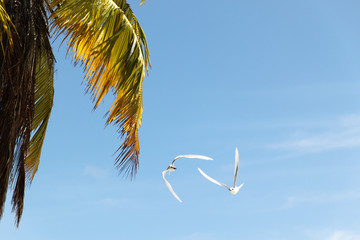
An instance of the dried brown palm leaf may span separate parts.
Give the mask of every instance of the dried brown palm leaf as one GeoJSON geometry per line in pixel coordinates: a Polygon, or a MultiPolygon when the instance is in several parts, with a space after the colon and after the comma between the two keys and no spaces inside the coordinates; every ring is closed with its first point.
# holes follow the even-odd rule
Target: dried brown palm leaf
{"type": "Polygon", "coordinates": [[[13,44],[3,39],[4,48],[5,52],[4,57],[0,59],[0,76],[1,80],[0,85],[0,188],[0,217],[2,215],[8,187],[12,185],[13,191],[12,201],[13,209],[16,214],[16,222],[18,226],[22,214],[25,188],[26,171],[25,165],[28,149],[30,145],[30,139],[33,128],[32,123],[34,114],[35,98],[35,89],[37,78],[37,67],[41,60],[41,56],[46,55],[49,59],[53,59],[51,48],[48,37],[49,37],[44,4],[43,0],[19,0],[17,1],[6,1],[5,9],[15,27],[11,29],[13,44]]]}

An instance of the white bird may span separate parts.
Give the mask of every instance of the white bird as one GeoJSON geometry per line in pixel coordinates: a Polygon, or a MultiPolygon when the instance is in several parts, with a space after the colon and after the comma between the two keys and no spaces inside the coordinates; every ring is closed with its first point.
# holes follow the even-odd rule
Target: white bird
{"type": "Polygon", "coordinates": [[[169,190],[173,195],[179,202],[183,202],[182,201],[177,195],[174,191],[172,187],[168,181],[166,180],[165,175],[168,171],[170,176],[170,172],[172,172],[176,170],[176,168],[174,165],[175,161],[180,158],[196,158],[206,160],[214,160],[211,158],[206,156],[198,155],[181,155],[176,157],[175,157],[171,164],[170,164],[166,170],[162,172],[162,176],[166,185],[169,190]]]}
{"type": "Polygon", "coordinates": [[[237,194],[240,189],[244,184],[243,182],[240,186],[236,186],[236,182],[238,173],[239,157],[238,150],[236,147],[235,156],[235,165],[234,178],[233,187],[230,187],[222,183],[221,183],[214,179],[210,177],[206,174],[199,168],[198,169],[201,174],[207,179],[212,182],[220,186],[227,188],[230,192],[230,193],[234,195],[237,194]]]}

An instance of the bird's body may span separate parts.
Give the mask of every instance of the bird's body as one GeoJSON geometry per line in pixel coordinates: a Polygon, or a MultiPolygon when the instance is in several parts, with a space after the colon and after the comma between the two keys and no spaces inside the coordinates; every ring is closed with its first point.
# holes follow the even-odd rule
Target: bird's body
{"type": "Polygon", "coordinates": [[[237,194],[240,189],[244,184],[243,182],[241,185],[234,188],[235,187],[231,187],[229,191],[230,191],[230,193],[234,195],[237,194]]]}
{"type": "Polygon", "coordinates": [[[227,188],[232,195],[233,195],[237,194],[240,189],[244,184],[243,182],[240,186],[236,186],[236,182],[238,173],[239,157],[238,150],[236,147],[235,156],[235,163],[234,178],[233,187],[230,187],[224,184],[219,182],[216,180],[210,177],[206,174],[199,168],[198,169],[201,174],[207,179],[212,182],[220,186],[227,188]]]}
{"type": "Polygon", "coordinates": [[[169,174],[177,169],[174,164],[177,159],[182,158],[196,158],[206,160],[214,160],[211,158],[206,156],[198,155],[181,155],[176,157],[175,157],[171,164],[168,166],[166,170],[162,172],[162,176],[164,181],[166,185],[169,190],[173,195],[179,202],[183,202],[182,201],[177,195],[174,191],[172,187],[168,181],[166,180],[165,176],[168,171],[169,173],[169,174]]]}
{"type": "Polygon", "coordinates": [[[170,175],[170,172],[172,172],[176,170],[177,168],[172,164],[171,163],[165,171],[168,171],[170,175]]]}

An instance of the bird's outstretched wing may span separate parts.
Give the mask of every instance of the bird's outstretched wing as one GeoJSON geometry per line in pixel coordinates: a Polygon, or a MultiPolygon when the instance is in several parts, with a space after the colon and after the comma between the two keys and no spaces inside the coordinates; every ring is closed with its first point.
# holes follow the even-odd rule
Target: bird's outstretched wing
{"type": "Polygon", "coordinates": [[[222,183],[221,183],[214,179],[210,177],[206,174],[199,168],[198,167],[199,172],[207,179],[212,182],[220,186],[227,188],[229,190],[231,189],[226,185],[222,183]]]}
{"type": "Polygon", "coordinates": [[[165,175],[167,171],[163,171],[162,174],[162,176],[166,185],[169,190],[173,195],[179,202],[183,202],[182,201],[177,195],[174,191],[172,187],[168,181],[166,180],[165,175]]]}
{"type": "Polygon", "coordinates": [[[196,158],[206,160],[214,160],[211,158],[206,156],[200,155],[180,155],[176,157],[175,157],[171,164],[174,164],[177,159],[182,158],[196,158]]]}
{"type": "Polygon", "coordinates": [[[238,173],[239,159],[239,155],[238,150],[236,147],[235,154],[235,163],[234,178],[234,185],[232,186],[236,187],[236,182],[238,173]]]}

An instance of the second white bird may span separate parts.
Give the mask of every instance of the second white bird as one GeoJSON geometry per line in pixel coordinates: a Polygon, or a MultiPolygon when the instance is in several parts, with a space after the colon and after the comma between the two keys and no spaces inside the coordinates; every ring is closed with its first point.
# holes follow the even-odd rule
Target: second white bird
{"type": "Polygon", "coordinates": [[[219,182],[216,180],[210,177],[206,174],[199,168],[198,169],[201,174],[207,179],[212,182],[220,186],[227,188],[230,192],[230,193],[234,195],[237,194],[240,189],[244,184],[243,182],[240,186],[236,186],[236,182],[238,173],[239,159],[238,149],[236,147],[235,154],[235,163],[234,178],[233,187],[230,187],[224,184],[219,182]]]}

